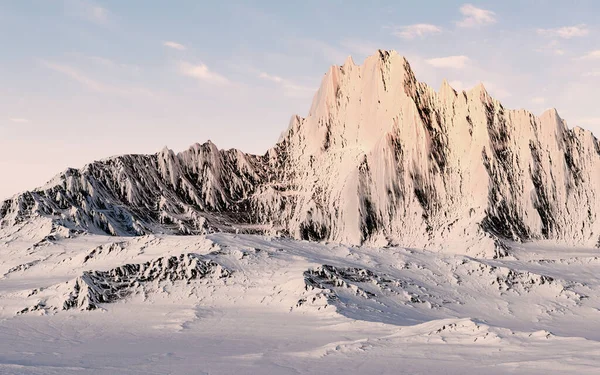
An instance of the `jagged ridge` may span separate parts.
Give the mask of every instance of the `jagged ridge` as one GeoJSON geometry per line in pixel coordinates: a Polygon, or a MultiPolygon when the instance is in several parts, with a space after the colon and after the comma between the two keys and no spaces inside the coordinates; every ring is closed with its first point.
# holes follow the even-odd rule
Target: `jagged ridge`
{"type": "Polygon", "coordinates": [[[380,51],[358,67],[350,58],[341,66],[330,67],[305,119],[295,115],[281,140],[263,156],[248,155],[236,150],[219,150],[211,143],[196,145],[178,155],[167,149],[155,155],[125,155],[90,164],[81,170],[68,169],[43,188],[18,195],[0,205],[0,226],[14,226],[36,215],[48,216],[67,228],[118,235],[137,235],[154,232],[194,234],[217,230],[271,233],[312,240],[327,240],[355,244],[363,243],[396,244],[443,249],[493,249],[496,256],[505,254],[504,240],[551,239],[571,244],[597,244],[600,233],[600,201],[594,189],[600,182],[600,146],[591,133],[579,128],[569,129],[554,109],[537,117],[523,110],[507,110],[480,86],[458,93],[445,82],[439,93],[417,80],[407,61],[395,52],[380,51]]]}

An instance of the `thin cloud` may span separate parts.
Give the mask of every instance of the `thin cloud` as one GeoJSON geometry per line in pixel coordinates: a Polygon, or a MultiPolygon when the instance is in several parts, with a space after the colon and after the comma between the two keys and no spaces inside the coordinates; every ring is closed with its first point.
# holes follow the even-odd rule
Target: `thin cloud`
{"type": "Polygon", "coordinates": [[[581,75],[584,77],[600,77],[600,71],[594,71],[590,72],[586,72],[581,75]]]}
{"type": "Polygon", "coordinates": [[[109,16],[110,12],[106,8],[102,7],[91,1],[85,0],[65,0],[64,2],[65,10],[69,13],[81,18],[87,19],[87,20],[100,25],[105,25],[109,23],[109,16]]]}
{"type": "Polygon", "coordinates": [[[347,56],[343,51],[320,40],[304,38],[294,38],[289,41],[292,46],[296,49],[300,49],[313,52],[322,56],[328,62],[332,64],[340,64],[344,61],[347,56]]]}
{"type": "Polygon", "coordinates": [[[183,45],[179,43],[172,41],[165,41],[163,44],[163,46],[173,49],[182,51],[187,49],[186,46],[183,45]]]}
{"type": "Polygon", "coordinates": [[[28,123],[30,122],[29,119],[23,118],[11,118],[8,120],[14,123],[28,123]]]}
{"type": "Polygon", "coordinates": [[[495,12],[476,7],[471,4],[465,4],[460,8],[460,12],[464,17],[462,20],[457,22],[457,26],[464,28],[470,28],[488,25],[496,23],[495,12]]]}
{"type": "Polygon", "coordinates": [[[542,97],[533,97],[531,100],[532,103],[537,104],[544,104],[546,102],[546,98],[542,97]]]}
{"type": "Polygon", "coordinates": [[[299,85],[291,81],[275,75],[271,75],[262,71],[258,76],[260,78],[274,83],[278,85],[283,88],[287,96],[297,97],[312,94],[316,91],[314,88],[299,85]]]}
{"type": "Polygon", "coordinates": [[[593,60],[600,59],[600,50],[589,51],[586,55],[580,57],[579,59],[589,60],[593,60]]]}
{"type": "Polygon", "coordinates": [[[453,80],[447,83],[454,89],[458,91],[462,91],[468,89],[468,86],[463,83],[462,81],[458,80],[453,80]]]}
{"type": "Polygon", "coordinates": [[[138,74],[143,70],[140,66],[123,63],[105,57],[97,56],[92,56],[79,53],[72,53],[68,56],[72,56],[76,59],[84,59],[85,63],[91,62],[97,66],[103,67],[115,70],[123,70],[133,74],[138,74]]]}
{"type": "Polygon", "coordinates": [[[76,69],[68,65],[43,60],[42,63],[44,66],[56,72],[58,72],[78,82],[84,86],[94,91],[103,92],[109,91],[106,86],[102,83],[91,78],[82,73],[76,69]]]}
{"type": "Polygon", "coordinates": [[[545,46],[535,49],[536,52],[551,54],[558,56],[561,56],[565,54],[565,51],[560,47],[560,43],[556,40],[553,40],[545,46]]]}
{"type": "Polygon", "coordinates": [[[438,34],[442,32],[442,29],[437,26],[430,24],[415,24],[411,25],[405,26],[400,27],[391,34],[403,39],[410,40],[419,37],[421,38],[430,35],[438,34]]]}
{"type": "Polygon", "coordinates": [[[594,125],[599,125],[600,123],[600,117],[582,117],[584,118],[575,119],[574,123],[576,123],[584,125],[589,125],[587,126],[594,125]]]}
{"type": "Polygon", "coordinates": [[[90,10],[90,14],[92,19],[99,23],[106,23],[108,20],[108,13],[107,9],[104,8],[99,6],[92,6],[90,10]]]}
{"type": "Polygon", "coordinates": [[[68,77],[90,90],[95,92],[128,96],[138,96],[136,95],[155,96],[151,91],[141,88],[115,85],[103,82],[97,79],[91,77],[82,72],[78,69],[69,65],[54,62],[45,60],[41,60],[41,64],[45,67],[68,77]]]}
{"type": "Polygon", "coordinates": [[[113,67],[119,65],[112,60],[104,57],[96,56],[83,56],[86,58],[96,63],[104,66],[113,67]]]}
{"type": "Polygon", "coordinates": [[[259,74],[259,78],[260,78],[271,81],[276,83],[280,83],[284,82],[284,79],[278,76],[270,75],[266,73],[263,72],[259,74]]]}
{"type": "Polygon", "coordinates": [[[377,52],[381,47],[376,44],[377,43],[366,41],[345,39],[340,43],[342,47],[348,51],[351,55],[354,54],[364,56],[370,56],[377,53],[377,52]]]}
{"type": "Polygon", "coordinates": [[[511,92],[510,92],[502,87],[502,86],[495,83],[491,81],[482,81],[482,83],[488,92],[494,97],[502,100],[512,96],[511,92]]]}
{"type": "Polygon", "coordinates": [[[179,70],[180,74],[208,83],[212,84],[221,85],[227,85],[231,83],[227,78],[217,73],[210,70],[206,65],[202,63],[198,64],[192,64],[188,62],[181,62],[179,65],[179,70]]]}
{"type": "Polygon", "coordinates": [[[537,29],[537,33],[540,35],[552,37],[557,37],[565,39],[569,39],[577,37],[583,37],[589,35],[590,31],[588,27],[584,24],[579,24],[581,25],[563,27],[559,28],[551,29],[537,29]]]}
{"type": "Polygon", "coordinates": [[[457,56],[452,56],[436,58],[433,58],[425,60],[426,63],[436,68],[441,68],[460,69],[464,68],[470,60],[467,56],[461,55],[457,56]]]}

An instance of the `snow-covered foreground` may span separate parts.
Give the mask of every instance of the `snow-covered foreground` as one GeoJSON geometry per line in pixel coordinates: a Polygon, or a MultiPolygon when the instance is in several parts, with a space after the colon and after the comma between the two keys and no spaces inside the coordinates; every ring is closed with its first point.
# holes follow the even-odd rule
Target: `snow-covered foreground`
{"type": "Polygon", "coordinates": [[[223,234],[200,236],[152,236],[121,238],[88,235],[72,236],[53,228],[51,222],[31,221],[15,232],[0,232],[0,338],[0,373],[14,374],[198,374],[259,373],[287,374],[322,373],[454,374],[475,373],[597,373],[600,362],[600,260],[595,249],[564,249],[543,245],[515,247],[512,257],[494,260],[400,248],[366,248],[275,239],[262,236],[223,234]]]}

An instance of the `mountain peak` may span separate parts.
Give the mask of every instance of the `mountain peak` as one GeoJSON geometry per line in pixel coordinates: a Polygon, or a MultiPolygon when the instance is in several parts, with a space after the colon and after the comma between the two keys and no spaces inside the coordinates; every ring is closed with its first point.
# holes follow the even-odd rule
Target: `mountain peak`
{"type": "Polygon", "coordinates": [[[341,147],[357,147],[361,149],[369,149],[392,128],[394,114],[408,95],[414,95],[416,80],[407,60],[395,51],[378,50],[375,54],[367,57],[361,65],[356,66],[350,58],[341,66],[332,66],[324,77],[317,93],[314,97],[308,116],[301,126],[303,149],[315,152],[341,147]],[[376,120],[368,124],[362,122],[364,118],[375,116],[376,120]]]}
{"type": "Polygon", "coordinates": [[[509,110],[490,97],[482,83],[460,96],[445,79],[438,93],[424,83],[418,82],[406,59],[394,51],[379,50],[358,66],[349,57],[342,66],[332,66],[324,77],[307,117],[294,116],[280,141],[263,156],[248,155],[236,150],[219,150],[211,141],[191,146],[189,150],[176,154],[166,148],[154,155],[127,155],[95,162],[80,171],[64,174],[43,188],[14,197],[0,205],[0,226],[16,225],[36,216],[50,217],[55,224],[78,230],[123,235],[165,232],[185,234],[224,230],[243,230],[308,239],[351,243],[396,244],[498,256],[506,253],[506,240],[517,241],[551,239],[575,244],[596,245],[600,237],[600,198],[593,187],[600,186],[600,145],[590,132],[569,129],[554,108],[535,118],[530,112],[509,110]]]}
{"type": "Polygon", "coordinates": [[[489,95],[487,90],[483,82],[480,81],[473,87],[472,92],[482,97],[488,97],[489,95]]]}
{"type": "Polygon", "coordinates": [[[343,67],[351,67],[355,66],[354,60],[353,59],[351,55],[348,55],[344,62],[343,67]]]}
{"type": "Polygon", "coordinates": [[[440,88],[440,95],[443,97],[451,96],[452,97],[456,96],[457,92],[456,91],[450,84],[447,80],[448,79],[443,79],[442,84],[440,88]]]}

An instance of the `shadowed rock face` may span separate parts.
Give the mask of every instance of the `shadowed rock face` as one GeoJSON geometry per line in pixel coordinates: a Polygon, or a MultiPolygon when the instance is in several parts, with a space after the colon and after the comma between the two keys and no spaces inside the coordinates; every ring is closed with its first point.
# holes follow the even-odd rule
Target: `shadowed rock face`
{"type": "MultiPolygon", "coordinates": [[[[23,314],[35,311],[56,312],[60,310],[95,310],[102,304],[117,302],[142,291],[149,283],[156,287],[164,283],[185,282],[189,283],[193,280],[207,279],[212,280],[230,277],[231,272],[212,260],[197,254],[182,254],[178,256],[163,257],[141,264],[126,264],[107,271],[86,271],[80,276],[62,285],[65,293],[59,306],[45,300],[40,300],[36,305],[22,309],[18,314],[23,314]]],[[[30,295],[38,294],[41,289],[35,289],[30,295]]]]}
{"type": "Polygon", "coordinates": [[[600,185],[600,146],[592,134],[579,128],[569,129],[554,109],[537,117],[523,110],[508,110],[488,95],[483,85],[458,93],[445,82],[438,93],[417,81],[407,61],[395,52],[380,51],[357,67],[350,58],[341,66],[330,67],[305,119],[295,116],[280,141],[262,157],[234,150],[219,150],[210,142],[177,154],[167,149],[153,155],[125,155],[89,164],[81,170],[68,169],[42,188],[16,196],[0,204],[0,226],[10,228],[38,215],[51,217],[56,223],[76,230],[117,235],[137,235],[156,232],[195,234],[213,231],[242,231],[285,235],[301,239],[359,243],[395,244],[443,249],[453,248],[504,251],[503,240],[551,239],[570,244],[596,245],[600,232],[600,224],[596,217],[600,204],[595,187],[600,185]]]}
{"type": "Polygon", "coordinates": [[[196,280],[208,277],[218,278],[229,277],[229,272],[213,261],[205,259],[201,256],[194,254],[183,254],[178,257],[160,258],[156,260],[142,264],[129,264],[107,271],[92,271],[86,272],[80,277],[75,280],[73,289],[63,304],[63,310],[75,309],[90,310],[96,309],[100,304],[115,302],[128,296],[143,284],[151,282],[168,282],[196,280]]]}

